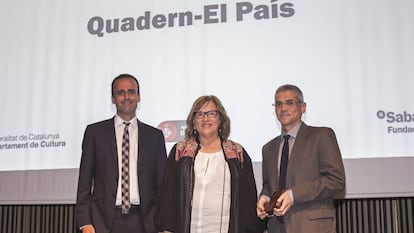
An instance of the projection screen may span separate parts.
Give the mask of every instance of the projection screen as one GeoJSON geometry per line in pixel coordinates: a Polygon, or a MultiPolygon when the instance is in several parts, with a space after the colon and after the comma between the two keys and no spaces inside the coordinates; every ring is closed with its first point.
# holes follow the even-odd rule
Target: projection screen
{"type": "Polygon", "coordinates": [[[168,1],[112,0],[97,1],[19,0],[0,3],[0,25],[1,31],[0,52],[0,92],[3,97],[0,119],[0,203],[74,203],[75,199],[83,133],[87,124],[113,117],[115,110],[110,98],[111,80],[120,73],[130,73],[138,78],[141,88],[141,101],[137,114],[139,119],[164,131],[167,151],[183,137],[184,121],[193,101],[201,95],[216,95],[221,99],[231,118],[231,138],[244,146],[254,161],[256,179],[259,191],[261,184],[261,147],[281,132],[272,105],[275,90],[279,85],[290,83],[299,86],[304,93],[307,110],[303,119],[309,125],[330,127],[335,130],[346,167],[347,185],[345,198],[414,196],[414,142],[414,106],[413,102],[414,74],[414,2],[410,0],[390,1],[381,0],[349,1],[316,0],[200,1],[172,0],[168,1]]]}

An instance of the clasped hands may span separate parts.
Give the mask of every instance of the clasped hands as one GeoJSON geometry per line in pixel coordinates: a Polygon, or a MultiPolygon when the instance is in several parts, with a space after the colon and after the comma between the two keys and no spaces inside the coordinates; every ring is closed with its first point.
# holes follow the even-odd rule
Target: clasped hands
{"type": "Polygon", "coordinates": [[[266,196],[261,196],[258,201],[256,207],[257,215],[260,219],[264,219],[268,217],[278,216],[282,216],[285,215],[292,205],[292,201],[288,191],[284,190],[284,191],[275,192],[272,196],[272,198],[270,198],[266,196]],[[273,211],[272,209],[273,206],[273,211]]]}

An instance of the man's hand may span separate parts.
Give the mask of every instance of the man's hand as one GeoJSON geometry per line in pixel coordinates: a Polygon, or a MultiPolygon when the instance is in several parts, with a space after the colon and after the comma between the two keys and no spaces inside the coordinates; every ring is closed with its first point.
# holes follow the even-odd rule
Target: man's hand
{"type": "Polygon", "coordinates": [[[268,215],[265,211],[264,206],[264,204],[268,202],[268,201],[265,197],[261,196],[258,201],[256,207],[257,215],[259,218],[263,220],[264,219],[267,217],[268,217],[268,215]]]}
{"type": "Polygon", "coordinates": [[[278,198],[277,203],[278,208],[274,208],[274,215],[278,216],[282,216],[285,215],[292,205],[292,201],[290,195],[289,196],[289,191],[286,191],[278,198]]]}
{"type": "Polygon", "coordinates": [[[89,224],[90,225],[86,225],[81,228],[82,232],[83,233],[95,233],[95,229],[94,229],[93,225],[89,224]]]}

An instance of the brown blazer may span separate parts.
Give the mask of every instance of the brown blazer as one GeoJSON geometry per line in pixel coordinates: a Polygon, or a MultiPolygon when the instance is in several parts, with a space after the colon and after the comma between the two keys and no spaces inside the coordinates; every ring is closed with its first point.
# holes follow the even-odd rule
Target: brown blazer
{"type": "MultiPolygon", "coordinates": [[[[115,208],[116,197],[118,178],[118,157],[116,143],[114,123],[114,117],[94,124],[88,125],[85,132],[82,144],[82,154],[80,166],[76,206],[76,224],[78,228],[87,224],[93,224],[97,233],[108,233],[112,225],[115,208]]],[[[153,222],[155,211],[155,201],[161,185],[166,162],[166,151],[164,137],[161,131],[148,125],[138,121],[138,161],[137,168],[140,198],[140,208],[144,217],[144,221],[146,232],[151,233],[156,232],[153,222]]]]}
{"type": "MultiPolygon", "coordinates": [[[[345,173],[341,155],[334,131],[326,127],[312,127],[302,123],[291,151],[287,172],[287,178],[286,182],[287,188],[293,189],[294,203],[284,217],[285,228],[287,233],[332,233],[336,232],[336,226],[335,209],[333,203],[333,196],[341,192],[345,189],[345,173]]],[[[263,187],[261,195],[270,196],[278,187],[279,172],[277,166],[279,158],[279,148],[282,138],[278,136],[263,146],[262,152],[263,158],[262,164],[263,180],[263,187]]],[[[279,221],[275,218],[270,218],[268,225],[269,233],[277,232],[280,225],[279,221]]]]}

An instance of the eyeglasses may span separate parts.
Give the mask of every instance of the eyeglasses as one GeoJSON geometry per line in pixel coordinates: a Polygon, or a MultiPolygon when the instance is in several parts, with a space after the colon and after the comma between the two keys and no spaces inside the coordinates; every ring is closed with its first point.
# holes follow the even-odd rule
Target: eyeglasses
{"type": "Polygon", "coordinates": [[[289,107],[293,107],[295,104],[299,104],[303,102],[300,101],[290,100],[288,100],[284,102],[280,101],[277,101],[273,104],[271,105],[277,108],[281,108],[284,105],[289,108],[289,107]]]}
{"type": "Polygon", "coordinates": [[[209,118],[213,118],[217,117],[218,113],[218,111],[216,110],[211,110],[206,112],[198,111],[193,113],[195,118],[197,119],[201,119],[205,117],[203,116],[207,116],[209,118]]]}

